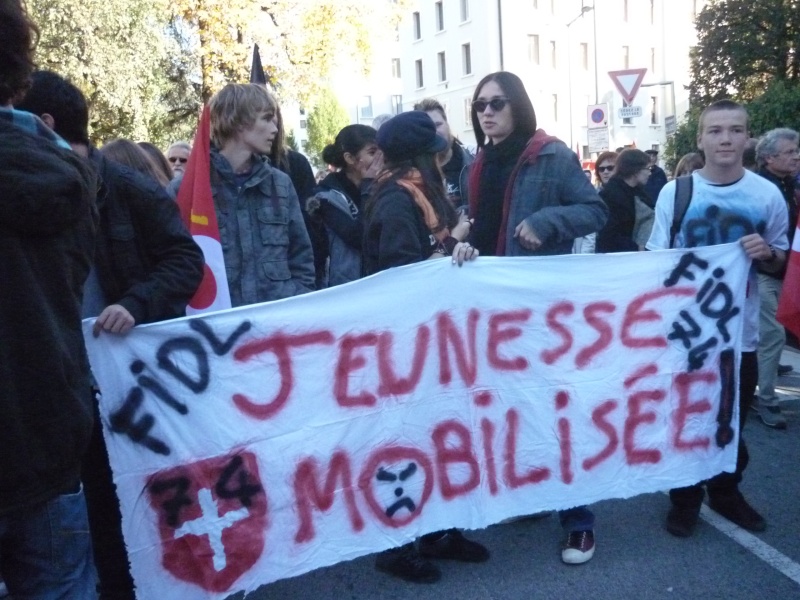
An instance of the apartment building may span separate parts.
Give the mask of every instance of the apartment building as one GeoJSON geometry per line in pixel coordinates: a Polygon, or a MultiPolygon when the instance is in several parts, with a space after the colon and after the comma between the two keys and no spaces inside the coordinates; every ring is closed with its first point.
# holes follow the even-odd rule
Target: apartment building
{"type": "Polygon", "coordinates": [[[663,147],[672,116],[680,117],[688,110],[689,50],[695,40],[694,19],[704,0],[415,0],[399,28],[399,54],[396,62],[402,85],[402,110],[409,110],[418,99],[435,96],[446,108],[452,129],[467,146],[476,144],[470,118],[470,102],[476,85],[485,74],[503,69],[520,75],[533,102],[540,127],[561,138],[584,157],[588,156],[587,109],[590,105],[607,104],[610,148],[634,145],[641,149],[663,147]],[[641,107],[641,117],[623,118],[618,114],[625,102],[607,72],[638,68],[647,69],[642,86],[630,106],[641,107]]]}

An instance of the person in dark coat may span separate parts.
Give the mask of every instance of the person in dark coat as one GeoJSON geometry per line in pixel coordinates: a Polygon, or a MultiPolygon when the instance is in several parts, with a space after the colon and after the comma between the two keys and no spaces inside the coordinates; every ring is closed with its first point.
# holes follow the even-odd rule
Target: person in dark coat
{"type": "Polygon", "coordinates": [[[89,366],[82,333],[81,310],[84,283],[90,271],[97,224],[96,199],[98,181],[91,165],[75,154],[34,115],[13,109],[11,102],[28,88],[37,30],[18,0],[0,0],[0,207],[0,361],[2,432],[0,447],[0,579],[14,598],[64,598],[90,600],[97,598],[85,497],[80,481],[81,462],[91,434],[93,424],[89,366]]]}
{"type": "MultiPolygon", "coordinates": [[[[76,86],[54,73],[39,70],[32,78],[32,86],[18,106],[37,115],[72,147],[76,154],[87,157],[101,178],[97,202],[100,219],[98,238],[94,253],[94,265],[85,286],[82,310],[83,318],[96,317],[93,334],[125,334],[135,326],[183,316],[187,305],[201,281],[204,261],[202,253],[181,221],[177,206],[158,182],[121,164],[109,160],[88,142],[88,107],[84,96],[76,86]]],[[[121,527],[121,517],[98,412],[95,405],[95,425],[82,470],[82,479],[86,493],[93,550],[103,599],[131,600],[135,597],[121,527]]]]}
{"type": "Polygon", "coordinates": [[[661,190],[668,181],[665,171],[658,165],[658,151],[654,149],[649,149],[644,152],[649,157],[649,176],[645,185],[645,189],[649,197],[655,202],[661,190]]]}
{"type": "Polygon", "coordinates": [[[319,219],[312,219],[306,209],[306,202],[314,194],[317,183],[313,170],[308,160],[303,154],[292,149],[286,144],[286,132],[280,106],[276,101],[276,123],[278,130],[268,156],[271,165],[289,176],[298,198],[307,232],[309,236],[313,252],[315,273],[315,289],[322,289],[325,285],[326,272],[328,257],[327,240],[324,226],[319,219]]]}
{"type": "Polygon", "coordinates": [[[636,251],[642,249],[646,243],[652,228],[652,211],[654,203],[647,194],[644,185],[650,176],[649,159],[645,153],[636,149],[625,149],[617,158],[615,169],[610,180],[599,192],[609,209],[609,219],[598,234],[596,242],[596,253],[602,253],[636,251]],[[649,225],[647,215],[641,215],[645,208],[649,208],[649,225]],[[639,201],[639,219],[637,222],[637,197],[639,201]],[[645,229],[640,232],[637,228],[637,224],[645,229]]]}
{"type": "MultiPolygon", "coordinates": [[[[436,154],[447,147],[447,140],[437,135],[434,123],[425,112],[412,111],[395,116],[384,124],[378,134],[377,141],[386,162],[386,170],[375,180],[366,208],[363,249],[363,266],[366,275],[395,267],[451,256],[458,265],[478,257],[478,251],[464,240],[469,232],[469,221],[459,217],[447,198],[436,154]]],[[[380,553],[376,556],[376,569],[415,583],[433,583],[441,577],[441,571],[428,558],[443,558],[475,563],[488,560],[490,552],[480,544],[467,539],[456,529],[422,535],[416,548],[414,542],[380,553]]]]}

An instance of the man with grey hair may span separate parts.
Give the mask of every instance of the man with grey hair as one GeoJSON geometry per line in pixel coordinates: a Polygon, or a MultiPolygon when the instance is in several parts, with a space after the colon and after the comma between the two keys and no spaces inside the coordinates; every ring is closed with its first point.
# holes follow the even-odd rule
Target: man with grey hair
{"type": "Polygon", "coordinates": [[[188,142],[184,141],[179,141],[171,144],[167,150],[166,157],[169,162],[173,172],[173,178],[184,173],[192,148],[188,142]]]}
{"type": "MultiPolygon", "coordinates": [[[[765,425],[778,429],[786,429],[787,423],[780,409],[775,387],[781,353],[786,340],[784,328],[775,318],[785,272],[784,268],[776,272],[765,272],[759,269],[758,278],[760,301],[758,361],[759,368],[758,391],[754,408],[765,425]]],[[[777,186],[786,202],[789,218],[788,238],[791,245],[798,216],[798,208],[794,197],[795,187],[794,175],[798,168],[798,144],[800,137],[796,131],[786,128],[777,128],[766,133],[758,141],[756,152],[760,175],[777,186]]]]}

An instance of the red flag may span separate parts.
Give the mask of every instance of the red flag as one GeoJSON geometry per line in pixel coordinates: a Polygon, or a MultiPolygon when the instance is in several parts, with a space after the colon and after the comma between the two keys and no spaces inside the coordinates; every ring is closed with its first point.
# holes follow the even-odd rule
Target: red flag
{"type": "Polygon", "coordinates": [[[193,238],[203,251],[205,262],[203,279],[195,295],[187,307],[187,315],[222,310],[232,308],[210,180],[210,111],[206,105],[203,110],[183,179],[177,197],[182,218],[193,238]]]}
{"type": "Polygon", "coordinates": [[[787,267],[777,311],[777,320],[796,336],[800,338],[800,219],[799,217],[792,247],[789,254],[787,267]]]}

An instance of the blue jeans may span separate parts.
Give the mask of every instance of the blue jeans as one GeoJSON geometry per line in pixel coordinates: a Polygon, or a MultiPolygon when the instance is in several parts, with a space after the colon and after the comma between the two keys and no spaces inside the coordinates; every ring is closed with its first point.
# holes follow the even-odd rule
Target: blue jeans
{"type": "Polygon", "coordinates": [[[593,530],[594,526],[594,516],[587,506],[580,506],[567,510],[559,511],[559,517],[561,525],[566,533],[576,532],[589,530],[593,530]]]}
{"type": "Polygon", "coordinates": [[[44,503],[0,516],[0,576],[4,579],[10,594],[16,600],[97,600],[96,579],[92,556],[87,514],[83,488],[74,493],[64,494],[44,503]]]}

